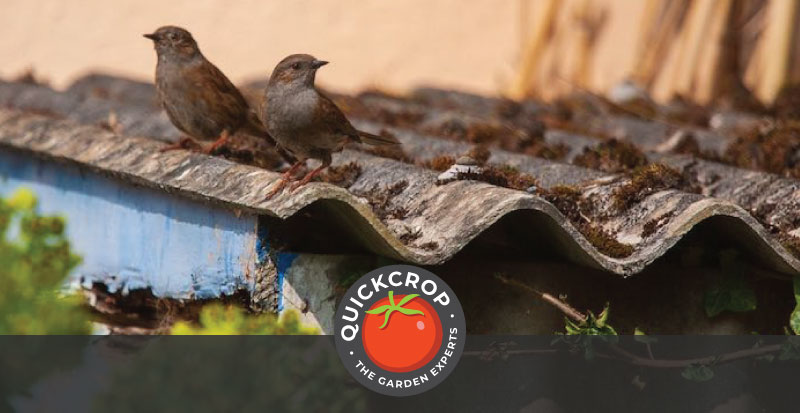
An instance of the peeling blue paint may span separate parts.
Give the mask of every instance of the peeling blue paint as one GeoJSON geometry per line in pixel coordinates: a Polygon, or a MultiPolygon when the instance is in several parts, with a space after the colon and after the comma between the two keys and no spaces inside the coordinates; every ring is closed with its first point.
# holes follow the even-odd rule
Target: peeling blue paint
{"type": "MultiPolygon", "coordinates": [[[[243,288],[252,288],[252,280],[246,278],[255,273],[255,267],[269,248],[256,233],[257,216],[245,213],[238,217],[231,210],[185,199],[181,197],[133,185],[69,165],[32,157],[11,151],[0,151],[0,175],[6,178],[0,182],[0,195],[6,196],[21,186],[30,188],[37,194],[41,213],[64,215],[67,219],[67,233],[75,251],[84,258],[76,273],[86,281],[98,281],[107,284],[110,289],[125,292],[135,289],[151,288],[155,296],[181,298],[210,298],[232,293],[243,288]]],[[[291,263],[281,264],[284,271],[291,263]]]]}
{"type": "Polygon", "coordinates": [[[276,267],[277,273],[277,279],[278,301],[278,312],[282,311],[284,307],[284,298],[283,287],[285,275],[298,255],[294,253],[279,253],[277,259],[276,267]]]}
{"type": "MultiPolygon", "coordinates": [[[[283,301],[283,283],[285,275],[298,255],[297,253],[283,252],[278,252],[274,255],[276,260],[275,265],[277,274],[275,287],[278,294],[278,311],[282,311],[284,306],[283,301]]],[[[271,249],[270,245],[269,230],[268,226],[260,221],[257,232],[258,235],[256,247],[259,265],[267,262],[270,258],[269,253],[271,249]]]]}
{"type": "Polygon", "coordinates": [[[256,248],[258,263],[261,264],[268,262],[269,258],[270,245],[269,242],[269,233],[268,226],[263,223],[264,222],[259,222],[257,226],[257,233],[256,248]]]}

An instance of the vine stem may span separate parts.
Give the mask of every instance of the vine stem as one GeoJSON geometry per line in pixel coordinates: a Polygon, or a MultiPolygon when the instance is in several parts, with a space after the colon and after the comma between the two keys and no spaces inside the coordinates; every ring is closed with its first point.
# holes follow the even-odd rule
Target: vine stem
{"type": "MultiPolygon", "coordinates": [[[[781,351],[781,345],[776,344],[755,348],[746,349],[725,353],[721,355],[687,359],[655,359],[648,344],[649,358],[639,356],[612,343],[605,343],[618,357],[600,354],[596,355],[605,358],[615,358],[638,366],[656,368],[685,368],[691,365],[697,365],[720,364],[781,351]]],[[[542,292],[517,280],[512,279],[496,273],[495,278],[507,285],[514,286],[531,293],[560,310],[568,317],[579,322],[585,321],[588,317],[565,302],[547,293],[542,292]]],[[[540,354],[551,354],[549,350],[516,350],[505,352],[509,355],[540,354]]],[[[480,354],[484,352],[473,352],[480,354]]]]}
{"type": "Polygon", "coordinates": [[[690,359],[653,359],[641,357],[609,342],[609,348],[613,351],[621,356],[625,360],[637,366],[659,368],[684,368],[693,365],[697,365],[720,364],[737,360],[755,357],[775,352],[780,351],[781,346],[776,344],[755,348],[740,350],[723,354],[718,356],[712,356],[690,359]]]}
{"type": "Polygon", "coordinates": [[[563,301],[547,293],[542,292],[519,281],[511,279],[497,273],[494,277],[505,284],[514,286],[535,294],[540,298],[552,305],[577,322],[586,322],[587,316],[582,313],[563,301]]]}

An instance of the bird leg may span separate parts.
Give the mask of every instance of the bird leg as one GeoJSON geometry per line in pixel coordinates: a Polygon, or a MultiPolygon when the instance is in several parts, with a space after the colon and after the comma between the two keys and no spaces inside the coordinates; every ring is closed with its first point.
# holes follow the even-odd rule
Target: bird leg
{"type": "Polygon", "coordinates": [[[331,162],[330,156],[327,157],[320,166],[306,174],[303,178],[292,186],[291,190],[292,192],[296,190],[302,186],[308,183],[312,178],[318,174],[324,169],[329,166],[330,166],[331,162]]]}
{"type": "Polygon", "coordinates": [[[159,152],[165,152],[173,150],[182,149],[189,149],[193,147],[201,146],[192,138],[187,136],[183,136],[178,142],[171,143],[164,147],[159,150],[159,152]]]}
{"type": "Polygon", "coordinates": [[[203,153],[210,155],[216,150],[226,144],[229,138],[229,133],[227,129],[224,129],[217,140],[203,150],[203,153]]]}
{"type": "Polygon", "coordinates": [[[287,185],[291,179],[294,172],[305,163],[305,160],[300,160],[295,163],[283,174],[273,190],[268,193],[264,200],[265,201],[270,199],[287,185]]]}

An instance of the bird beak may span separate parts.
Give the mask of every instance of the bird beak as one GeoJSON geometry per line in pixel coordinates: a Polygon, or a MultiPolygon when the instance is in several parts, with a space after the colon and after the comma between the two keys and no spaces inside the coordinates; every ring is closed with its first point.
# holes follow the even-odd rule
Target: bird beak
{"type": "Polygon", "coordinates": [[[154,33],[150,34],[144,34],[143,37],[150,39],[154,41],[158,40],[158,36],[154,33]]]}
{"type": "Polygon", "coordinates": [[[314,69],[317,69],[329,63],[330,62],[318,60],[314,60],[311,65],[314,69]]]}

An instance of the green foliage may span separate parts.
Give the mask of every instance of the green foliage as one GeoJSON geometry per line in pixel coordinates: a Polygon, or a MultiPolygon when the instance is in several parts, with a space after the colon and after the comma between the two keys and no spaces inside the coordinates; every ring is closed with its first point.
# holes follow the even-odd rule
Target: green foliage
{"type": "Polygon", "coordinates": [[[207,305],[201,311],[199,325],[178,322],[172,329],[173,335],[226,335],[222,337],[171,336],[149,339],[129,361],[115,369],[103,392],[96,397],[92,411],[132,412],[153,411],[164,406],[176,406],[179,411],[261,411],[265,405],[271,411],[302,412],[310,411],[355,412],[365,411],[366,391],[359,386],[353,386],[349,375],[339,359],[333,340],[322,336],[308,336],[319,332],[301,324],[297,311],[286,311],[280,319],[274,315],[250,315],[236,306],[224,306],[216,303],[207,305]],[[292,335],[279,337],[275,334],[292,335]]]}
{"type": "Polygon", "coordinates": [[[646,334],[644,331],[637,327],[634,330],[634,339],[638,342],[646,344],[655,343],[658,341],[656,338],[648,336],[646,334]]]}
{"type": "Polygon", "coordinates": [[[682,375],[685,379],[698,382],[705,382],[711,380],[714,376],[714,371],[708,365],[702,364],[691,364],[682,371],[682,375]]]}
{"type": "Polygon", "coordinates": [[[115,368],[99,394],[95,397],[92,412],[146,412],[163,410],[165,406],[173,406],[173,411],[252,412],[364,412],[368,390],[355,384],[338,357],[333,340],[319,336],[234,336],[212,337],[167,336],[139,339],[142,344],[126,363],[115,368]]]}
{"type": "Polygon", "coordinates": [[[576,322],[566,318],[565,320],[566,324],[565,329],[567,335],[617,335],[617,333],[613,327],[607,323],[609,314],[610,305],[607,303],[604,308],[598,316],[596,316],[589,310],[586,320],[580,322],[576,322]]]}
{"type": "Polygon", "coordinates": [[[790,326],[795,335],[800,335],[800,276],[795,276],[793,284],[794,288],[794,295],[796,303],[796,306],[790,316],[790,326]]]}
{"type": "Polygon", "coordinates": [[[287,311],[279,318],[273,314],[247,315],[241,308],[234,306],[225,306],[216,303],[207,305],[202,310],[200,316],[200,325],[194,325],[182,321],[177,323],[172,327],[171,334],[176,335],[312,335],[319,334],[316,328],[305,326],[300,323],[298,312],[291,310],[287,311]]]}
{"type": "Polygon", "coordinates": [[[0,334],[88,334],[91,328],[88,316],[80,307],[80,299],[76,296],[62,296],[60,290],[69,273],[80,261],[79,257],[72,253],[69,242],[65,235],[65,223],[62,217],[39,215],[36,211],[37,200],[31,191],[20,190],[6,200],[0,199],[0,315],[0,334]]]}
{"type": "MultiPolygon", "coordinates": [[[[85,344],[84,338],[75,337],[63,340],[54,349],[51,341],[22,335],[41,334],[88,334],[91,327],[88,316],[81,310],[79,298],[75,296],[63,296],[60,290],[69,273],[79,263],[79,258],[71,252],[70,245],[64,234],[65,224],[63,218],[39,215],[36,211],[37,200],[31,191],[19,190],[7,199],[0,198],[0,335],[21,335],[16,337],[5,337],[0,344],[0,393],[7,395],[21,395],[43,377],[56,371],[72,367],[80,360],[81,350],[85,344]]],[[[7,399],[3,398],[0,402],[0,411],[12,411],[7,399]]]]}
{"type": "Polygon", "coordinates": [[[721,266],[725,273],[723,277],[719,282],[706,292],[704,299],[705,312],[709,317],[713,317],[725,311],[740,312],[745,312],[755,310],[757,305],[757,301],[755,293],[750,287],[746,280],[744,270],[745,266],[740,263],[736,251],[724,251],[721,255],[721,266]]]}
{"type": "Polygon", "coordinates": [[[604,308],[599,315],[595,316],[594,312],[588,311],[587,319],[577,322],[565,317],[565,335],[554,340],[553,344],[560,342],[564,343],[575,351],[579,351],[583,353],[586,360],[592,360],[595,354],[594,343],[596,339],[606,342],[617,343],[617,333],[614,328],[607,323],[610,312],[610,306],[607,302],[604,308]]]}
{"type": "Polygon", "coordinates": [[[793,336],[789,336],[786,340],[781,346],[780,352],[778,356],[778,360],[800,360],[800,337],[793,336]]]}

